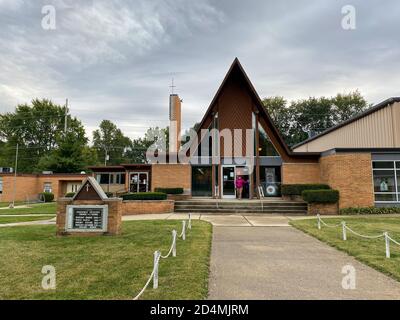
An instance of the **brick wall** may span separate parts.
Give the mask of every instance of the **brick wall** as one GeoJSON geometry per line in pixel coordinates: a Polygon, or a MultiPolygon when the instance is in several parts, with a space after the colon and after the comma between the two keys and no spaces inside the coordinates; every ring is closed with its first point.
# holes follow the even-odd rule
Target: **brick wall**
{"type": "MultiPolygon", "coordinates": [[[[26,174],[17,175],[16,182],[16,192],[15,201],[24,201],[37,199],[39,193],[43,192],[44,183],[50,182],[52,187],[52,192],[55,196],[56,200],[59,196],[64,196],[63,191],[63,184],[67,183],[70,181],[83,181],[86,177],[86,175],[44,175],[26,174]]],[[[1,175],[3,182],[3,192],[0,196],[0,202],[10,202],[13,200],[14,186],[14,175],[10,174],[1,175]]]]}
{"type": "Polygon", "coordinates": [[[328,184],[334,189],[338,189],[340,193],[339,208],[353,207],[361,207],[374,206],[374,199],[372,178],[371,157],[371,153],[355,153],[353,154],[336,154],[323,157],[320,159],[321,175],[321,182],[328,184]]]}
{"type": "Polygon", "coordinates": [[[166,213],[170,213],[174,211],[174,200],[160,200],[154,201],[148,200],[144,201],[136,200],[134,201],[122,201],[122,214],[125,215],[148,214],[166,213]]]}
{"type": "Polygon", "coordinates": [[[282,184],[307,184],[320,183],[320,163],[283,163],[282,168],[282,184]]]}
{"type": "Polygon", "coordinates": [[[171,188],[180,187],[184,188],[185,193],[190,193],[191,187],[191,166],[187,164],[154,164],[152,167],[152,179],[151,184],[153,192],[157,187],[166,188],[171,188]]]}

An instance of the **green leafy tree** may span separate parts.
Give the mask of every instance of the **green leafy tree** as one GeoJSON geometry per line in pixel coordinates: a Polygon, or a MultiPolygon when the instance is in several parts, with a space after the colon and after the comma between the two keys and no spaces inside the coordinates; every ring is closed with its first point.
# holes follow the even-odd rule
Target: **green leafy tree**
{"type": "Polygon", "coordinates": [[[271,117],[287,144],[291,146],[307,139],[310,134],[317,134],[334,126],[358,114],[368,108],[368,104],[364,97],[357,91],[346,94],[337,94],[336,96],[328,98],[324,97],[317,98],[313,97],[301,100],[293,101],[288,105],[287,101],[281,97],[271,97],[263,100],[264,106],[269,113],[271,117]]]}
{"type": "Polygon", "coordinates": [[[115,165],[119,164],[127,160],[126,153],[128,148],[131,147],[131,140],[122,133],[122,132],[115,124],[108,120],[103,120],[100,125],[98,129],[93,132],[93,147],[96,148],[99,158],[103,160],[103,163],[107,153],[109,157],[107,164],[111,165],[115,165]]]}
{"type": "Polygon", "coordinates": [[[150,127],[146,132],[143,138],[134,139],[132,142],[131,147],[127,152],[127,156],[130,162],[135,163],[147,163],[146,155],[146,151],[152,146],[156,148],[160,152],[167,152],[169,143],[169,128],[150,127]]]}
{"type": "MultiPolygon", "coordinates": [[[[50,155],[53,151],[59,147],[61,137],[65,135],[64,128],[66,107],[58,105],[47,99],[36,99],[31,102],[31,105],[26,104],[18,105],[16,111],[0,115],[0,139],[4,141],[5,145],[1,148],[0,155],[3,164],[9,166],[14,166],[15,152],[16,145],[19,144],[19,155],[18,168],[20,172],[32,172],[38,168],[38,164],[42,157],[50,155]]],[[[67,120],[68,125],[66,135],[73,134],[76,132],[81,132],[84,130],[82,124],[79,120],[68,115],[67,120]]],[[[83,137],[74,135],[77,140],[83,137]]]]}

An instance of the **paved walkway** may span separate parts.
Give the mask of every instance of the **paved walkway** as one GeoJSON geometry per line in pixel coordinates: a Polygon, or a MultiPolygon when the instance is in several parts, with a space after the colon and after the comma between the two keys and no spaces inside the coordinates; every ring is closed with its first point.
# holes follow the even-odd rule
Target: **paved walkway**
{"type": "Polygon", "coordinates": [[[400,283],[357,261],[353,258],[291,227],[240,227],[214,226],[211,260],[211,269],[209,287],[209,299],[400,299],[400,283]],[[356,290],[346,290],[342,288],[342,267],[349,264],[356,269],[356,290]]]}

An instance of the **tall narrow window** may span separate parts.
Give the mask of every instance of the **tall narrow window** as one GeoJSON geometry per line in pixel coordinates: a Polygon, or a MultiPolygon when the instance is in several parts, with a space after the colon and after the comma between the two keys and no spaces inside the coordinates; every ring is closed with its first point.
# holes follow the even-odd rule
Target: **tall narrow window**
{"type": "Polygon", "coordinates": [[[279,155],[271,141],[266,132],[263,128],[260,123],[258,123],[259,131],[259,155],[262,156],[269,156],[274,157],[279,156],[279,155]]]}
{"type": "Polygon", "coordinates": [[[4,193],[3,192],[3,179],[4,178],[0,177],[0,194],[4,193]]]}

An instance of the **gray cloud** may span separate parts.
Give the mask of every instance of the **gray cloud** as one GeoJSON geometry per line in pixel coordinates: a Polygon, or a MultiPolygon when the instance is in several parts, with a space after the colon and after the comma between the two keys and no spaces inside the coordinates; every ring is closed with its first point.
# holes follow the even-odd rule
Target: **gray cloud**
{"type": "Polygon", "coordinates": [[[183,120],[186,127],[200,120],[234,57],[238,56],[261,96],[282,95],[291,100],[310,96],[329,95],[358,89],[373,103],[399,94],[400,81],[395,71],[400,67],[398,36],[400,7],[399,1],[355,0],[299,1],[179,0],[161,1],[137,0],[133,1],[111,0],[70,1],[64,0],[0,0],[0,112],[12,110],[16,104],[27,102],[36,97],[46,97],[62,104],[67,96],[70,100],[72,113],[83,120],[89,135],[102,119],[112,119],[131,137],[140,136],[149,125],[167,126],[169,85],[173,76],[178,92],[184,100],[183,120]],[[348,4],[355,5],[357,16],[357,30],[346,31],[341,28],[341,7],[348,4]],[[57,16],[57,29],[52,31],[42,30],[42,5],[55,5],[57,16]]]}

